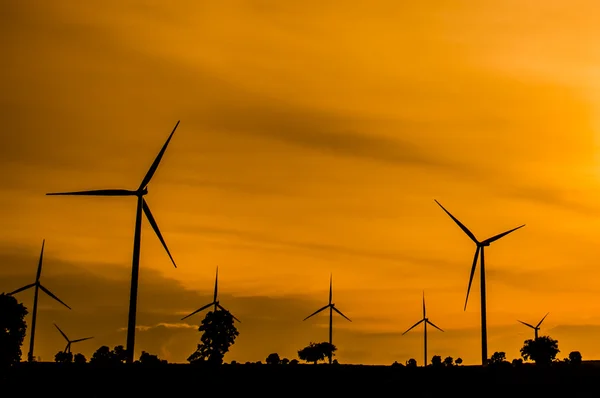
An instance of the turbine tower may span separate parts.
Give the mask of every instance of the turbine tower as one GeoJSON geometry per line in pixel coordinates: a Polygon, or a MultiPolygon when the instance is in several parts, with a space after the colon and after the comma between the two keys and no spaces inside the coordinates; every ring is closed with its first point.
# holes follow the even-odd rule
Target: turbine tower
{"type": "Polygon", "coordinates": [[[35,286],[34,293],[33,309],[32,316],[30,334],[30,345],[28,355],[28,361],[33,363],[34,353],[34,343],[37,313],[37,308],[39,291],[40,289],[49,296],[71,310],[71,308],[50,291],[41,284],[40,280],[42,269],[45,240],[44,238],[42,245],[38,266],[35,282],[22,287],[8,294],[11,296],[35,286]]]}
{"type": "Polygon", "coordinates": [[[216,277],[215,281],[214,290],[213,301],[203,306],[186,316],[180,320],[184,320],[189,317],[210,307],[210,306],[214,306],[214,311],[216,312],[218,308],[225,312],[229,312],[233,318],[239,322],[242,322],[221,305],[218,299],[218,266],[216,272],[216,277]]]}
{"type": "Polygon", "coordinates": [[[536,326],[534,326],[528,323],[523,322],[519,320],[517,321],[519,322],[526,326],[530,327],[530,328],[534,329],[534,333],[535,339],[536,341],[538,338],[538,332],[540,329],[540,327],[543,322],[548,315],[550,313],[547,313],[539,322],[536,326]]]}
{"type": "Polygon", "coordinates": [[[481,328],[482,358],[482,365],[486,365],[488,357],[487,352],[487,329],[486,296],[485,269],[484,248],[488,246],[492,243],[514,231],[525,226],[525,224],[496,235],[483,241],[478,241],[474,234],[447,210],[436,200],[435,201],[444,211],[465,233],[476,245],[476,249],[470,275],[466,298],[464,308],[466,310],[470,290],[476,268],[479,255],[481,256],[480,265],[480,281],[481,315],[481,328]]]}
{"type": "Polygon", "coordinates": [[[70,353],[71,351],[71,344],[91,339],[94,337],[89,337],[73,340],[69,340],[69,339],[65,333],[59,328],[57,324],[53,324],[58,330],[67,342],[67,344],[64,350],[64,353],[70,353]]]}
{"type": "MultiPolygon", "coordinates": [[[[337,312],[340,315],[346,319],[351,322],[351,320],[340,311],[336,308],[334,303],[332,303],[332,275],[330,275],[329,304],[321,308],[305,318],[303,321],[305,321],[315,315],[328,308],[329,308],[329,344],[332,345],[333,323],[333,311],[337,312]]],[[[332,364],[332,356],[330,353],[329,358],[329,363],[332,364]]]]}
{"type": "Polygon", "coordinates": [[[402,335],[404,335],[417,326],[422,323],[424,327],[424,367],[428,366],[427,365],[427,324],[428,324],[441,331],[441,332],[445,332],[443,330],[434,324],[427,318],[426,313],[426,307],[425,303],[424,292],[423,293],[423,318],[405,331],[402,335]]]}
{"type": "Polygon", "coordinates": [[[126,349],[127,363],[133,363],[134,359],[135,331],[137,306],[137,296],[139,272],[141,237],[142,213],[143,212],[166,251],[174,266],[176,267],[175,262],[164,240],[156,222],[144,197],[148,192],[147,187],[157,169],[171,139],[179,124],[179,120],[155,159],[140,185],[136,190],[116,189],[108,189],[71,192],[49,193],[45,195],[66,195],[89,196],[133,196],[137,198],[132,264],[132,270],[130,294],[126,349]]]}

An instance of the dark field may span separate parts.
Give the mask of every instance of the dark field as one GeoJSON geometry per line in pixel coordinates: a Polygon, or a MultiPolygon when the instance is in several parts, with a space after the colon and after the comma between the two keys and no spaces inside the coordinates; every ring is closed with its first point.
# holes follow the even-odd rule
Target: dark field
{"type": "Polygon", "coordinates": [[[413,368],[381,366],[335,365],[224,365],[215,369],[202,366],[185,364],[172,364],[151,366],[136,364],[113,367],[101,367],[88,364],[23,363],[4,373],[1,379],[0,397],[46,397],[50,396],[75,397],[84,397],[203,396],[230,396],[251,395],[284,397],[285,396],[336,397],[340,394],[370,396],[479,396],[536,397],[543,393],[570,396],[578,392],[588,396],[598,389],[600,381],[600,366],[593,364],[583,364],[578,367],[566,366],[556,366],[544,369],[527,365],[518,368],[465,366],[445,368],[413,368]]]}

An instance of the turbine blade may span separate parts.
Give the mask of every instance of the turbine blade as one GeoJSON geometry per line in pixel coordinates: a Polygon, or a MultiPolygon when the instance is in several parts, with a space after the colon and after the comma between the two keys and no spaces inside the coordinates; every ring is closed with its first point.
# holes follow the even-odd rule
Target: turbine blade
{"type": "Polygon", "coordinates": [[[173,264],[176,269],[177,267],[173,258],[160,231],[158,226],[155,220],[145,199],[143,199],[142,202],[143,210],[145,214],[155,233],[159,239],[167,253],[173,264]]]}
{"type": "Polygon", "coordinates": [[[214,296],[213,301],[216,302],[217,302],[218,290],[218,268],[217,266],[216,273],[215,283],[214,290],[214,296]]]}
{"type": "Polygon", "coordinates": [[[46,195],[51,196],[61,195],[78,196],[135,196],[137,193],[134,191],[122,189],[105,189],[101,190],[90,190],[84,191],[66,192],[50,193],[46,193],[46,195]]]}
{"type": "Polygon", "coordinates": [[[37,283],[34,283],[27,285],[7,294],[11,296],[15,294],[23,291],[35,286],[36,284],[37,283]]]}
{"type": "Polygon", "coordinates": [[[349,321],[352,322],[350,318],[349,318],[345,315],[339,310],[334,306],[332,306],[332,309],[340,315],[349,321]]]}
{"type": "Polygon", "coordinates": [[[419,321],[412,326],[403,333],[402,335],[404,335],[417,326],[421,323],[425,321],[425,319],[423,319],[419,321]]]}
{"type": "Polygon", "coordinates": [[[222,306],[219,304],[217,304],[218,308],[222,309],[221,310],[226,312],[230,314],[233,318],[234,319],[239,322],[241,322],[240,320],[233,315],[230,311],[226,309],[222,306]]]}
{"type": "Polygon", "coordinates": [[[208,308],[213,305],[214,305],[214,303],[210,303],[203,306],[195,311],[184,317],[180,320],[183,320],[193,315],[194,315],[199,312],[203,311],[203,310],[208,308]]]}
{"type": "Polygon", "coordinates": [[[444,332],[444,330],[443,330],[431,322],[432,321],[427,320],[426,322],[430,325],[439,330],[442,332],[444,332]]]}
{"type": "Polygon", "coordinates": [[[536,328],[539,328],[547,316],[548,316],[549,312],[548,312],[537,325],[536,328]]]}
{"type": "Polygon", "coordinates": [[[39,284],[40,289],[44,291],[49,296],[57,301],[62,304],[69,309],[73,309],[70,307],[50,291],[43,286],[44,285],[39,284]]]}
{"type": "Polygon", "coordinates": [[[507,231],[494,236],[488,239],[481,243],[485,243],[489,244],[507,235],[512,232],[517,230],[525,226],[525,224],[524,224],[517,227],[507,231]]]}
{"type": "Polygon", "coordinates": [[[470,278],[469,280],[466,298],[464,307],[464,311],[466,311],[469,295],[472,284],[473,279],[476,268],[480,250],[480,246],[478,246],[475,253],[473,262],[470,274],[470,278]]]}
{"type": "Polygon", "coordinates": [[[321,308],[305,318],[302,320],[304,321],[319,313],[324,310],[330,307],[329,303],[328,305],[325,306],[321,308]]]}
{"type": "Polygon", "coordinates": [[[332,274],[330,274],[330,281],[329,298],[329,304],[333,303],[332,302],[332,274]]]}
{"type": "Polygon", "coordinates": [[[65,333],[56,325],[58,324],[54,324],[54,325],[65,339],[68,343],[69,341],[69,340],[65,333]]]}
{"type": "Polygon", "coordinates": [[[477,244],[479,243],[474,234],[463,224],[456,218],[447,210],[436,200],[435,201],[454,221],[471,239],[471,240],[477,244]]]}
{"type": "Polygon", "coordinates": [[[424,290],[423,292],[423,318],[426,318],[426,307],[425,303],[424,290]]]}
{"type": "Polygon", "coordinates": [[[519,320],[517,321],[533,329],[535,329],[537,328],[532,325],[519,320]]]}
{"type": "Polygon", "coordinates": [[[158,167],[163,156],[172,137],[180,122],[179,120],[175,126],[165,143],[158,154],[140,185],[139,190],[144,189],[148,184],[152,178],[158,167]]]}
{"type": "Polygon", "coordinates": [[[93,337],[87,337],[85,338],[77,339],[70,342],[73,343],[79,342],[91,339],[93,339],[93,337]]]}
{"type": "Polygon", "coordinates": [[[42,245],[38,266],[36,277],[36,282],[38,282],[41,276],[43,259],[44,249],[45,244],[45,240],[44,238],[42,245]]]}

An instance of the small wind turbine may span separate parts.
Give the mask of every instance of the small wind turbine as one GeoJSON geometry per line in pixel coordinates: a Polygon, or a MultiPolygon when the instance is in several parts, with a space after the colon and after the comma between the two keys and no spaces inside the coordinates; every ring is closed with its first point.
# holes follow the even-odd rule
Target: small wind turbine
{"type": "Polygon", "coordinates": [[[441,331],[444,332],[443,330],[434,324],[427,318],[426,313],[426,307],[425,303],[424,292],[423,293],[423,318],[403,333],[402,335],[404,335],[417,326],[423,322],[424,328],[424,367],[428,366],[427,365],[427,324],[428,324],[441,331]]]}
{"type": "Polygon", "coordinates": [[[69,339],[65,333],[57,326],[59,325],[54,324],[54,325],[58,330],[67,342],[67,344],[64,350],[64,353],[70,353],[71,351],[71,344],[91,339],[94,337],[89,337],[73,340],[69,340],[69,339]]]}
{"type": "Polygon", "coordinates": [[[534,326],[528,323],[523,322],[519,320],[517,321],[519,322],[533,329],[534,329],[535,340],[539,339],[538,338],[538,332],[540,328],[541,325],[547,316],[548,316],[549,312],[539,321],[539,323],[535,326],[534,326]]]}
{"type": "Polygon", "coordinates": [[[180,320],[184,320],[189,317],[210,307],[210,306],[214,306],[215,313],[219,308],[223,311],[229,312],[233,318],[239,322],[242,322],[232,314],[228,310],[221,306],[218,300],[218,266],[216,272],[216,277],[215,281],[214,290],[213,301],[203,306],[186,316],[180,320]]]}
{"type": "Polygon", "coordinates": [[[171,139],[179,124],[179,120],[158,154],[137,190],[115,189],[108,189],[72,192],[48,193],[45,195],[66,195],[89,196],[135,196],[137,200],[132,265],[132,272],[130,294],[126,349],[128,363],[133,363],[134,359],[135,329],[136,323],[137,301],[141,239],[142,212],[143,212],[163,246],[172,262],[176,268],[176,265],[170,252],[164,240],[156,222],[144,197],[148,192],[147,187],[157,169],[171,139]]]}
{"type": "Polygon", "coordinates": [[[469,294],[478,260],[479,254],[481,254],[480,269],[481,322],[482,365],[486,364],[488,359],[487,352],[487,321],[486,298],[485,269],[484,248],[490,245],[490,244],[512,232],[525,226],[524,224],[517,227],[496,235],[483,241],[478,241],[474,234],[447,210],[436,200],[435,201],[477,246],[471,270],[464,308],[466,310],[469,294]]]}
{"type": "MultiPolygon", "coordinates": [[[[333,321],[333,311],[337,312],[340,315],[346,319],[351,322],[351,320],[340,311],[336,308],[334,303],[332,303],[332,275],[330,275],[329,304],[321,308],[305,318],[303,321],[305,321],[315,315],[328,308],[329,308],[329,344],[332,345],[333,321]]],[[[332,355],[329,355],[329,363],[332,364],[332,355]]]]}
{"type": "Polygon", "coordinates": [[[42,245],[38,266],[35,282],[22,287],[8,294],[13,295],[35,286],[34,293],[33,309],[32,316],[30,334],[30,346],[28,356],[28,361],[32,362],[34,358],[34,341],[37,313],[38,295],[40,289],[49,296],[71,310],[71,308],[50,291],[41,284],[40,280],[42,269],[44,248],[45,244],[45,240],[44,238],[42,245]]]}

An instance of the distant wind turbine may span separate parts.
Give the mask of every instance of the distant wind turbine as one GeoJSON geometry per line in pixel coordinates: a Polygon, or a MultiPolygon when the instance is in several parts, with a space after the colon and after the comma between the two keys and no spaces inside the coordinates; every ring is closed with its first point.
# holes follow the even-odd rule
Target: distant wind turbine
{"type": "Polygon", "coordinates": [[[444,332],[443,330],[434,324],[427,318],[426,313],[426,307],[425,303],[424,292],[423,293],[423,318],[411,327],[405,331],[402,335],[404,335],[417,326],[422,323],[424,327],[424,367],[428,366],[427,365],[427,324],[428,324],[441,331],[444,332]]]}
{"type": "Polygon", "coordinates": [[[490,244],[512,232],[525,226],[525,224],[496,235],[483,241],[478,241],[474,234],[447,210],[436,200],[435,201],[477,246],[471,270],[464,308],[466,310],[470,290],[477,264],[479,254],[481,254],[480,267],[480,285],[481,307],[481,327],[482,357],[482,365],[486,364],[488,359],[487,350],[487,331],[486,294],[485,271],[484,248],[490,245],[490,244]]]}
{"type": "Polygon", "coordinates": [[[70,353],[71,351],[71,344],[91,339],[94,337],[89,337],[73,340],[69,340],[69,339],[65,333],[59,328],[57,324],[53,324],[58,330],[67,342],[67,344],[64,350],[64,353],[70,353]]]}
{"type": "Polygon", "coordinates": [[[536,326],[534,326],[528,323],[523,322],[519,320],[517,321],[519,322],[533,329],[534,329],[535,340],[539,339],[538,338],[538,332],[540,329],[540,327],[543,322],[548,315],[550,313],[548,312],[539,322],[536,326]]]}
{"type": "Polygon", "coordinates": [[[137,200],[134,239],[132,265],[132,272],[130,293],[129,312],[127,332],[127,346],[126,351],[128,363],[133,363],[134,359],[135,331],[136,322],[137,300],[141,238],[142,210],[146,217],[162,244],[173,264],[176,268],[175,262],[164,240],[156,222],[144,197],[148,192],[147,187],[157,169],[171,139],[179,124],[179,120],[152,164],[137,190],[113,189],[94,190],[74,192],[48,193],[45,195],[67,195],[90,196],[135,196],[137,200]]]}
{"type": "Polygon", "coordinates": [[[221,305],[218,299],[218,266],[216,272],[216,277],[215,281],[214,290],[213,301],[203,306],[186,316],[180,320],[184,320],[189,317],[210,307],[210,306],[214,306],[214,311],[216,312],[218,308],[225,312],[229,312],[233,318],[239,322],[242,322],[221,305]]]}
{"type": "Polygon", "coordinates": [[[38,266],[35,282],[22,287],[8,294],[13,295],[35,286],[34,293],[33,309],[32,316],[30,334],[30,346],[28,354],[28,361],[32,363],[34,356],[34,343],[37,313],[38,295],[40,289],[49,296],[71,310],[71,308],[50,291],[41,284],[40,280],[42,269],[45,240],[44,238],[42,245],[38,266]]]}
{"type": "MultiPolygon", "coordinates": [[[[303,321],[305,321],[315,315],[328,308],[329,308],[329,344],[332,345],[333,323],[333,311],[337,312],[340,315],[346,319],[351,322],[351,320],[340,311],[336,308],[334,303],[332,303],[332,275],[330,275],[329,304],[321,308],[305,318],[303,321]]],[[[332,355],[329,355],[329,363],[332,364],[332,355]]]]}

